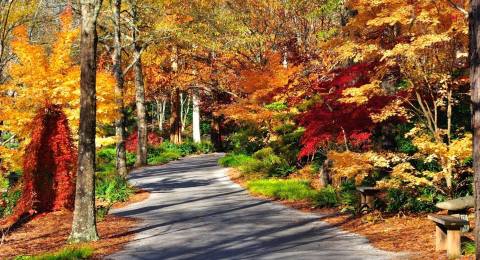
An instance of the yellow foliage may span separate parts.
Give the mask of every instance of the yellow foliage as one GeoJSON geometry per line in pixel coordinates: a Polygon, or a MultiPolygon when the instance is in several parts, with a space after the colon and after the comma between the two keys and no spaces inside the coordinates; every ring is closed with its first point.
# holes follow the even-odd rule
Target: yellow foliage
{"type": "MultiPolygon", "coordinates": [[[[66,12],[61,19],[64,23],[58,35],[50,56],[42,46],[29,43],[26,27],[18,27],[14,32],[15,38],[11,45],[14,52],[17,56],[18,62],[7,68],[11,79],[4,84],[0,86],[0,104],[0,118],[3,123],[0,127],[0,131],[5,131],[15,134],[20,141],[20,151],[28,143],[31,130],[29,126],[37,111],[48,103],[59,105],[63,108],[74,134],[77,130],[79,123],[80,70],[79,66],[72,57],[72,44],[78,39],[79,30],[71,27],[71,13],[66,12]]],[[[116,114],[113,89],[115,82],[114,78],[108,73],[100,71],[97,75],[97,120],[101,123],[111,123],[115,118],[116,114]]],[[[2,158],[7,157],[2,152],[2,158]]]]}
{"type": "Polygon", "coordinates": [[[364,104],[369,101],[370,98],[374,96],[381,95],[385,93],[383,89],[382,89],[380,85],[381,81],[376,80],[372,82],[359,87],[345,89],[342,94],[343,94],[344,98],[340,98],[339,101],[345,103],[354,103],[358,105],[360,105],[364,104]]]}

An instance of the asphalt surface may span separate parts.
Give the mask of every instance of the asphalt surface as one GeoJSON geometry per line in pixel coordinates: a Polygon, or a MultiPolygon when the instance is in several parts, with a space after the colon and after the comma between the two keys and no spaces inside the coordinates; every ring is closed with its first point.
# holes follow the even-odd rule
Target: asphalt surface
{"type": "Polygon", "coordinates": [[[258,199],[251,196],[239,186],[230,181],[226,174],[228,170],[217,165],[217,161],[222,154],[214,154],[186,158],[161,166],[151,167],[135,171],[131,174],[130,181],[139,188],[150,191],[150,197],[146,200],[112,212],[117,215],[138,218],[142,221],[138,226],[130,231],[136,236],[122,251],[108,257],[108,259],[323,259],[390,259],[401,258],[400,255],[379,250],[372,247],[364,237],[343,231],[321,220],[321,215],[305,213],[284,206],[278,203],[258,199]]]}

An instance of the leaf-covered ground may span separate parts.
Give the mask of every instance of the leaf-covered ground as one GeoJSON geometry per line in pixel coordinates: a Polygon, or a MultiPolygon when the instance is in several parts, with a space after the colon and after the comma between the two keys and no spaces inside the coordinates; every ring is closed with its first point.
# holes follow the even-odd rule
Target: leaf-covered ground
{"type": "MultiPolygon", "coordinates": [[[[72,213],[68,212],[54,212],[37,216],[32,220],[10,233],[6,238],[3,245],[0,245],[0,259],[9,259],[21,255],[38,255],[43,253],[56,251],[67,246],[67,239],[71,231],[72,213]]],[[[107,215],[105,219],[97,224],[98,231],[101,238],[99,241],[83,244],[94,249],[94,258],[100,258],[103,256],[111,254],[119,250],[129,241],[133,238],[134,234],[127,232],[139,222],[133,218],[129,218],[107,215]]],[[[123,207],[131,203],[142,201],[148,197],[148,193],[143,191],[139,191],[126,202],[114,205],[114,207],[123,207]]]]}

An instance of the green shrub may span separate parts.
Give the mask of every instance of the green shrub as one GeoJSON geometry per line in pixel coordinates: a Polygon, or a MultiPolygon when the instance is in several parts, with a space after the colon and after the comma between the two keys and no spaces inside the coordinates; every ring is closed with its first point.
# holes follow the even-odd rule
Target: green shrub
{"type": "Polygon", "coordinates": [[[256,160],[252,158],[252,157],[245,154],[227,154],[227,155],[219,159],[218,163],[222,166],[227,167],[239,167],[245,164],[256,160]]]}
{"type": "Polygon", "coordinates": [[[260,149],[264,146],[264,140],[267,133],[266,131],[258,128],[258,126],[252,125],[245,125],[240,128],[240,130],[232,134],[227,138],[227,142],[230,150],[231,150],[235,153],[251,154],[260,149]]]}
{"type": "Polygon", "coordinates": [[[110,174],[106,174],[102,175],[97,175],[96,185],[95,190],[97,199],[104,201],[110,204],[121,201],[126,201],[130,196],[133,192],[133,188],[128,184],[127,180],[119,176],[110,174]]]}
{"type": "Polygon", "coordinates": [[[410,191],[398,189],[390,189],[387,191],[386,206],[386,212],[432,212],[436,210],[435,204],[444,198],[439,197],[433,188],[421,188],[415,191],[410,191]]]}
{"type": "Polygon", "coordinates": [[[319,191],[318,192],[314,197],[313,202],[315,206],[320,207],[333,207],[338,205],[338,201],[337,196],[335,189],[331,186],[327,186],[319,191]]]}
{"type": "Polygon", "coordinates": [[[0,218],[2,218],[7,216],[13,213],[15,206],[20,198],[22,193],[21,190],[17,189],[13,189],[1,194],[0,201],[4,201],[4,207],[0,206],[0,218]]]}
{"type": "Polygon", "coordinates": [[[197,146],[192,142],[185,142],[179,145],[178,146],[179,151],[180,149],[181,156],[184,156],[192,154],[197,152],[197,146]]]}
{"type": "Polygon", "coordinates": [[[211,142],[203,141],[201,143],[197,143],[195,144],[197,152],[204,153],[202,154],[211,153],[214,151],[214,147],[212,143],[211,142]]]}
{"type": "Polygon", "coordinates": [[[466,241],[461,244],[462,252],[463,255],[474,255],[476,250],[476,246],[474,241],[466,241]]]}
{"type": "Polygon", "coordinates": [[[278,199],[295,201],[300,200],[312,200],[316,197],[317,192],[309,186],[309,182],[307,181],[289,179],[291,180],[279,179],[262,179],[260,180],[254,180],[247,183],[248,189],[254,194],[266,196],[272,198],[278,199]]]}
{"type": "Polygon", "coordinates": [[[359,197],[358,193],[356,189],[356,186],[354,181],[348,180],[350,181],[343,182],[340,187],[339,192],[339,200],[342,210],[340,211],[345,212],[355,212],[357,207],[359,206],[359,197]]]}
{"type": "Polygon", "coordinates": [[[56,252],[43,254],[38,256],[17,256],[14,260],[73,260],[88,259],[92,257],[94,250],[89,247],[66,247],[56,252]]]}

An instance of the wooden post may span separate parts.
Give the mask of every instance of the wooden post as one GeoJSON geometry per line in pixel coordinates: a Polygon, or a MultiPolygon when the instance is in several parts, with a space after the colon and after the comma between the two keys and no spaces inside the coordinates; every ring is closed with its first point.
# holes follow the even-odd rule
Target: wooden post
{"type": "Polygon", "coordinates": [[[461,240],[461,234],[460,230],[448,230],[447,233],[447,257],[450,259],[455,259],[461,256],[461,243],[460,238],[461,240]]]}
{"type": "Polygon", "coordinates": [[[435,247],[436,251],[442,251],[447,249],[446,242],[447,244],[447,230],[442,227],[443,226],[437,225],[436,224],[435,243],[435,247]]]}

